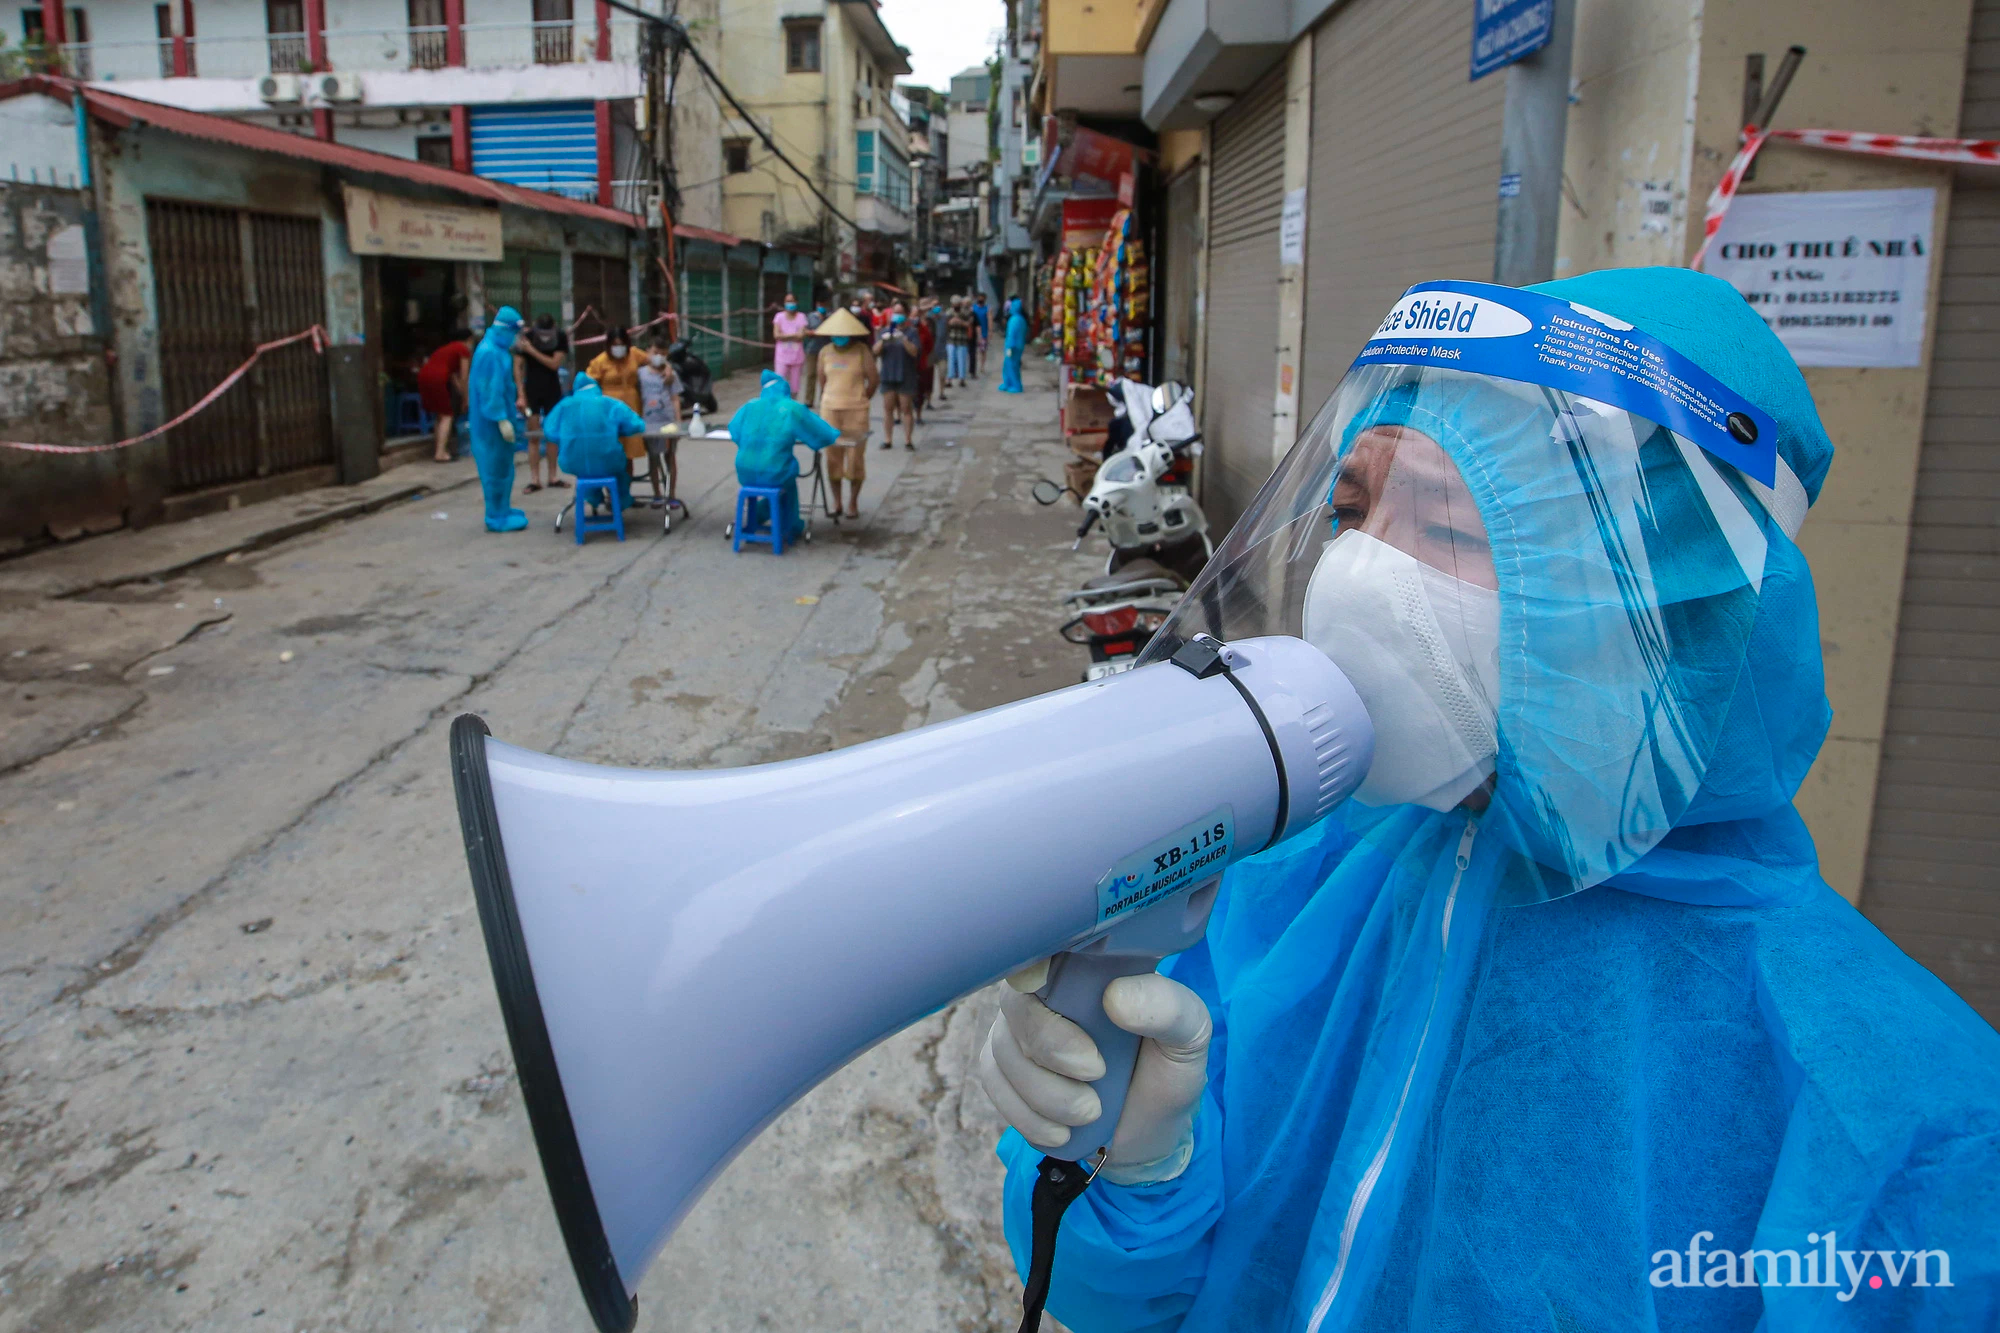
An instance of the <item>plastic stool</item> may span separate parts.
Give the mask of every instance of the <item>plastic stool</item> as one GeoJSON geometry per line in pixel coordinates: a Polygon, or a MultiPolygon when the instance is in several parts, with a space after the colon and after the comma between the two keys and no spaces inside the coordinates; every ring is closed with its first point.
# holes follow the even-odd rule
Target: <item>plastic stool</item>
{"type": "Polygon", "coordinates": [[[742,486],[739,491],[732,537],[732,552],[740,552],[745,542],[758,542],[768,544],[775,554],[783,555],[786,540],[780,525],[780,497],[782,492],[779,488],[742,486]],[[767,501],[769,508],[769,523],[764,529],[752,529],[751,522],[755,503],[759,500],[767,501]]]}
{"type": "Polygon", "coordinates": [[[576,544],[583,545],[589,532],[614,531],[619,541],[625,540],[625,531],[616,478],[591,478],[579,477],[574,480],[574,531],[576,544]],[[605,519],[591,518],[589,510],[592,493],[602,491],[612,516],[605,519]]]}
{"type": "Polygon", "coordinates": [[[434,418],[424,409],[420,393],[403,393],[398,396],[396,418],[393,429],[399,434],[411,434],[427,432],[434,426],[434,418]]]}

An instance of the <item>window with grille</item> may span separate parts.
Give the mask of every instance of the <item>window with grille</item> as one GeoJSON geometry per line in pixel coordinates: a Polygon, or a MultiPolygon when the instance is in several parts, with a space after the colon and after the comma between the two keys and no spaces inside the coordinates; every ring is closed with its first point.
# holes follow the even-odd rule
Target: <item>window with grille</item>
{"type": "Polygon", "coordinates": [[[725,171],[729,174],[738,174],[747,173],[750,169],[750,141],[746,139],[728,139],[723,141],[723,151],[725,171]]]}
{"type": "Polygon", "coordinates": [[[448,59],[445,0],[407,0],[407,13],[409,33],[410,64],[412,68],[439,69],[447,67],[448,59]]]}
{"type": "Polygon", "coordinates": [[[266,25],[270,68],[273,73],[303,73],[309,68],[308,49],[303,0],[266,0],[266,25]]]}
{"type": "Polygon", "coordinates": [[[856,190],[861,193],[873,193],[875,174],[875,132],[871,130],[862,130],[857,132],[857,153],[856,190]]]}
{"type": "Polygon", "coordinates": [[[821,21],[816,18],[784,22],[787,73],[817,73],[821,71],[821,21]]]}
{"type": "Polygon", "coordinates": [[[419,136],[415,141],[416,161],[448,168],[453,166],[452,138],[448,135],[419,136]]]}
{"type": "Polygon", "coordinates": [[[573,57],[573,0],[533,0],[533,31],[535,61],[544,64],[569,63],[573,57]]]}
{"type": "MultiPolygon", "coordinates": [[[[156,34],[159,39],[159,60],[161,77],[175,77],[171,7],[167,4],[157,4],[155,8],[156,34]]],[[[184,35],[186,39],[186,73],[190,76],[197,75],[195,43],[196,27],[193,0],[181,0],[184,35]]]]}

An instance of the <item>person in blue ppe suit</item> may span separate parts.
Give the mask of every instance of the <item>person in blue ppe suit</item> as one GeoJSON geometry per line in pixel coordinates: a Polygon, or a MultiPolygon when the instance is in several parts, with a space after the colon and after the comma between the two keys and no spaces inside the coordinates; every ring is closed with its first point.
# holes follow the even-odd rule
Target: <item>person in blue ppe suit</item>
{"type": "Polygon", "coordinates": [[[521,315],[511,306],[502,306],[474,352],[469,373],[467,413],[471,446],[485,500],[485,525],[490,532],[513,532],[529,526],[525,513],[511,505],[516,441],[525,440],[526,421],[519,406],[519,391],[514,374],[514,347],[522,327],[521,315]]]}
{"type": "Polygon", "coordinates": [[[1027,340],[1028,326],[1019,297],[1009,299],[1004,338],[1004,352],[1000,392],[1019,393],[1024,391],[1021,376],[1021,365],[1027,340]]]}
{"type": "MultiPolygon", "coordinates": [[[[737,409],[729,424],[729,435],[737,444],[735,467],[740,485],[780,488],[779,521],[788,541],[796,540],[803,530],[796,485],[800,470],[793,447],[802,443],[816,452],[836,442],[840,431],[792,397],[786,379],[767,369],[760,375],[760,394],[737,409]]],[[[760,501],[756,522],[769,521],[760,501]]]]}
{"type": "Polygon", "coordinates": [[[647,423],[626,404],[605,395],[596,380],[587,374],[576,377],[572,392],[544,417],[544,434],[558,443],[558,467],[578,478],[617,478],[617,502],[621,510],[632,507],[629,464],[621,438],[644,433],[647,423]]]}
{"type": "MultiPolygon", "coordinates": [[[[1758,482],[1640,412],[1525,381],[1360,358],[1160,636],[1292,632],[1316,644],[1347,673],[1374,723],[1376,752],[1360,790],[1311,829],[1228,870],[1202,942],[1152,975],[1113,981],[1103,1002],[1113,1022],[1146,1038],[1100,1177],[1067,1211],[1047,1309],[1078,1333],[1149,1330],[1961,1329],[2000,1326],[2000,1036],[1827,886],[1793,799],[1829,727],[1812,575],[1793,537],[1833,458],[1804,379],[1776,337],[1727,284],[1685,270],[1635,269],[1585,275],[1532,288],[1617,347],[1657,339],[1776,423],[1772,481],[1758,482]],[[1283,567],[1301,576],[1257,587],[1258,571],[1283,567]]],[[[1006,1233],[1024,1268],[1036,1164],[1096,1113],[1101,1059],[1087,1036],[1035,1000],[1035,968],[1006,986],[980,1077],[1013,1128],[1003,1139],[1006,1233]]]]}

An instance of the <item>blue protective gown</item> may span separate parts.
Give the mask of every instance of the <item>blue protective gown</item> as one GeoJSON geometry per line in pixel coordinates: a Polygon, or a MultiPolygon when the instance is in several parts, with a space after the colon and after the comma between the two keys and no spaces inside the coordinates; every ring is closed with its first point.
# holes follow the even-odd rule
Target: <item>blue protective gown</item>
{"type": "Polygon", "coordinates": [[[588,374],[577,376],[572,392],[544,417],[544,435],[558,444],[558,467],[580,479],[615,478],[619,508],[631,508],[630,468],[620,437],[644,433],[646,422],[626,404],[604,395],[600,385],[588,374]]]}
{"type": "MultiPolygon", "coordinates": [[[[729,434],[737,445],[735,465],[740,485],[780,488],[779,519],[789,542],[803,533],[796,482],[800,472],[793,446],[803,444],[817,452],[838,440],[838,429],[792,398],[785,378],[768,369],[761,374],[760,395],[741,406],[729,422],[729,434]]],[[[769,521],[760,501],[753,521],[760,524],[769,521]]]]}
{"type": "Polygon", "coordinates": [[[467,413],[470,442],[485,501],[485,521],[488,531],[504,532],[524,530],[529,523],[524,512],[511,505],[516,444],[505,441],[499,430],[499,422],[512,421],[516,442],[525,442],[526,421],[519,412],[513,348],[521,327],[521,317],[512,306],[502,307],[475,350],[469,372],[467,413]]]}
{"type": "Polygon", "coordinates": [[[1003,365],[999,391],[1018,394],[1024,391],[1021,375],[1022,360],[1027,340],[1028,326],[1019,298],[1011,298],[1008,307],[1008,318],[1005,331],[1003,365]]]}
{"type": "MultiPolygon", "coordinates": [[[[1822,881],[1812,841],[1791,802],[1829,726],[1812,578],[1799,548],[1766,518],[1769,553],[1747,647],[1726,677],[1681,689],[1713,743],[1703,776],[1664,841],[1625,864],[1603,859],[1613,837],[1537,853],[1520,789],[1555,794],[1544,824],[1586,830],[1590,808],[1618,800],[1526,748],[1503,748],[1493,803],[1466,845],[1469,813],[1351,805],[1226,874],[1205,941],[1166,967],[1207,1002],[1216,1028],[1190,1168],[1157,1186],[1093,1185],[1064,1219],[1048,1309],[1078,1333],[1136,1330],[1685,1330],[1966,1329],[2000,1324],[2000,1037],[1950,990],[1904,955],[1822,881]],[[1555,899],[1538,890],[1558,850],[1592,887],[1555,899]]],[[[1801,376],[1783,349],[1729,286],[1683,270],[1618,270],[1538,288],[1633,322],[1694,359],[1780,422],[1780,454],[1815,497],[1833,454],[1801,376]]],[[[1502,735],[1586,738],[1634,714],[1657,681],[1593,679],[1586,646],[1501,668],[1502,735]]],[[[1587,513],[1566,520],[1527,502],[1503,511],[1527,531],[1486,519],[1501,583],[1503,636],[1539,634],[1537,583],[1595,540],[1587,513]]],[[[1547,422],[1485,418],[1470,398],[1440,406],[1435,428],[1482,503],[1537,485],[1507,464],[1547,449],[1547,422]]],[[[1024,1269],[1035,1149],[1009,1130],[1004,1226],[1024,1269]]],[[[1698,635],[1673,641],[1667,673],[1710,667],[1698,635]]],[[[1672,633],[1698,631],[1709,609],[1690,601],[1672,633]]],[[[1381,402],[1374,421],[1406,421],[1409,405],[1381,402]]],[[[1654,574],[1661,556],[1686,544],[1663,529],[1654,574]]]]}

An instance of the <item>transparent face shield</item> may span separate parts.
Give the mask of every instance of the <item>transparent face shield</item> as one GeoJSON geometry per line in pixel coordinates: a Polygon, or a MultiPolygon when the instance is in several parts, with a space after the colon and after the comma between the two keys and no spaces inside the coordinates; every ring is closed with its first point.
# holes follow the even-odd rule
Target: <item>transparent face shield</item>
{"type": "Polygon", "coordinates": [[[1553,896],[1604,881],[1658,845],[1686,811],[1701,783],[1744,663],[1769,541],[1781,535],[1747,476],[1659,421],[1599,398],[1499,375],[1369,359],[1365,352],[1243,515],[1142,659],[1161,660],[1198,631],[1226,640],[1281,633],[1310,641],[1347,673],[1376,725],[1376,762],[1355,799],[1365,805],[1471,810],[1529,859],[1532,896],[1553,896]]]}

